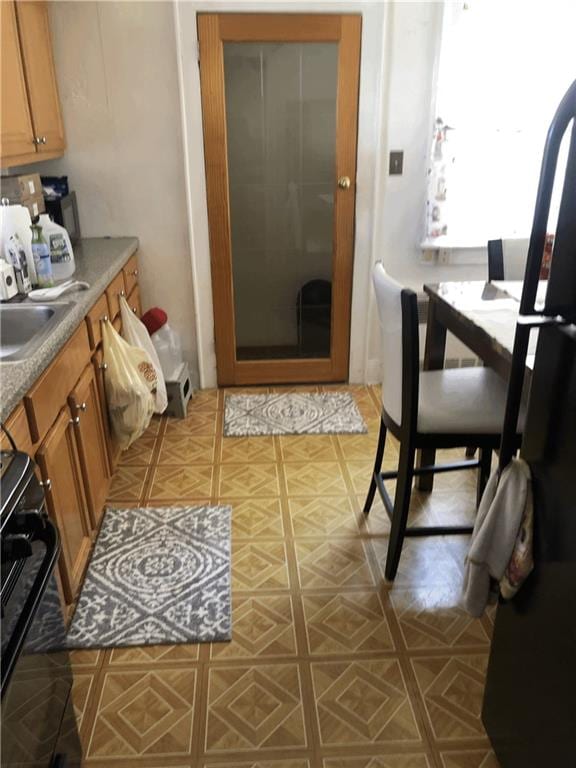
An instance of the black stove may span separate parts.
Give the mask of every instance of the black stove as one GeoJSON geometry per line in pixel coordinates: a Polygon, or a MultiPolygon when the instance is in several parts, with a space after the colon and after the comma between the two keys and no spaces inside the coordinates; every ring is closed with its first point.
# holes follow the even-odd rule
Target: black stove
{"type": "Polygon", "coordinates": [[[2,613],[1,632],[1,720],[2,736],[0,765],[5,768],[25,765],[34,768],[75,768],[81,766],[81,749],[74,716],[71,693],[72,677],[68,654],[65,647],[65,628],[55,576],[55,570],[60,548],[58,531],[46,513],[43,490],[36,476],[34,463],[26,454],[16,451],[2,452],[0,456],[0,530],[1,564],[0,600],[2,613]]]}

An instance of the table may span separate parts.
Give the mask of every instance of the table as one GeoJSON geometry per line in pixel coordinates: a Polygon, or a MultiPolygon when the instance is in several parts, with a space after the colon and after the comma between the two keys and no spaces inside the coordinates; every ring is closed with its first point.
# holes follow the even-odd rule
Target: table
{"type": "MultiPolygon", "coordinates": [[[[512,360],[512,353],[522,287],[522,281],[496,281],[492,283],[482,281],[448,282],[425,285],[424,290],[429,298],[429,304],[423,370],[443,369],[447,331],[451,332],[477,355],[481,360],[499,373],[503,378],[508,379],[512,360]]],[[[533,367],[538,331],[532,331],[526,365],[528,377],[533,367]]],[[[433,475],[422,475],[417,480],[417,488],[426,491],[432,490],[433,475]]],[[[435,451],[427,450],[419,453],[418,464],[433,464],[435,451]]],[[[543,306],[548,281],[541,281],[538,291],[536,307],[543,306]]]]}

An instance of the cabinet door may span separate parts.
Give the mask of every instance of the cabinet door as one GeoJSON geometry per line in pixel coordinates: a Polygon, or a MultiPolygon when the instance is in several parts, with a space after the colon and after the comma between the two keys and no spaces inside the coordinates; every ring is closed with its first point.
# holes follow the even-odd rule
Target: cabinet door
{"type": "Polygon", "coordinates": [[[44,482],[47,487],[46,500],[49,513],[57,525],[61,537],[62,549],[60,560],[60,570],[66,602],[71,603],[75,599],[88,562],[91,546],[91,533],[74,428],[68,408],[64,408],[46,437],[36,455],[37,462],[40,467],[44,482]]]}
{"type": "Polygon", "coordinates": [[[130,308],[133,313],[139,318],[142,316],[142,311],[140,293],[139,287],[135,286],[127,300],[130,308]]]}
{"type": "Polygon", "coordinates": [[[135,285],[137,284],[139,272],[138,267],[137,254],[134,254],[129,260],[123,268],[124,281],[126,294],[130,295],[135,285]]]}
{"type": "Polygon", "coordinates": [[[22,53],[35,136],[42,140],[37,146],[38,154],[51,154],[64,151],[65,145],[64,131],[61,115],[53,57],[47,3],[36,0],[16,3],[16,9],[22,53]]]}
{"type": "Polygon", "coordinates": [[[0,152],[2,161],[21,155],[27,155],[35,152],[34,135],[29,107],[19,41],[14,2],[0,2],[1,40],[1,54],[0,58],[1,70],[1,145],[0,152]]]}
{"type": "Polygon", "coordinates": [[[88,365],[69,399],[70,408],[76,431],[80,461],[90,516],[91,525],[94,530],[98,529],[102,518],[111,476],[99,394],[94,369],[88,365]]]}
{"type": "Polygon", "coordinates": [[[93,357],[93,364],[97,385],[104,429],[108,453],[109,463],[111,472],[113,473],[117,465],[120,454],[120,448],[114,436],[111,425],[109,420],[104,381],[105,371],[103,360],[102,350],[99,348],[93,357]]]}

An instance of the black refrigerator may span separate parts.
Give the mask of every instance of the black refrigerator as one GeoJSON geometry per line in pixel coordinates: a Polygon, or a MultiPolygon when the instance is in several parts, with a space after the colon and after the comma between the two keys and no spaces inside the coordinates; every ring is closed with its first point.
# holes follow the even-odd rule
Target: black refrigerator
{"type": "Polygon", "coordinates": [[[540,327],[531,383],[528,410],[521,451],[532,471],[534,504],[534,570],[513,601],[498,604],[484,699],[483,721],[502,768],[576,768],[576,127],[576,81],[568,92],[551,127],[544,158],[521,309],[525,326],[520,329],[515,350],[523,367],[524,336],[531,325],[540,327]],[[538,279],[537,263],[546,229],[552,179],[555,175],[559,143],[563,135],[569,137],[569,150],[545,308],[534,312],[535,285],[538,279]]]}

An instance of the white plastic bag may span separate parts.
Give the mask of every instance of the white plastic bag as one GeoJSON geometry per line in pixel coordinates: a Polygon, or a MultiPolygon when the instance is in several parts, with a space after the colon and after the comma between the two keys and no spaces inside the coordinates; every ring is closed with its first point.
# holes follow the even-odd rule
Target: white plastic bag
{"type": "Polygon", "coordinates": [[[176,379],[183,362],[182,350],[179,335],[166,323],[160,329],[149,337],[156,351],[166,381],[173,381],[176,379]]]}
{"type": "Polygon", "coordinates": [[[122,449],[127,449],[148,427],[154,411],[154,396],[151,391],[157,384],[155,369],[145,351],[130,345],[120,336],[108,320],[102,323],[103,355],[106,371],[104,379],[110,419],[113,431],[122,449]]]}
{"type": "Polygon", "coordinates": [[[130,309],[129,305],[124,297],[120,297],[120,301],[123,336],[130,345],[144,350],[148,355],[155,369],[157,377],[157,382],[155,394],[155,413],[163,413],[166,408],[168,403],[167,392],[163,373],[158,356],[145,325],[136,316],[130,309]]]}

